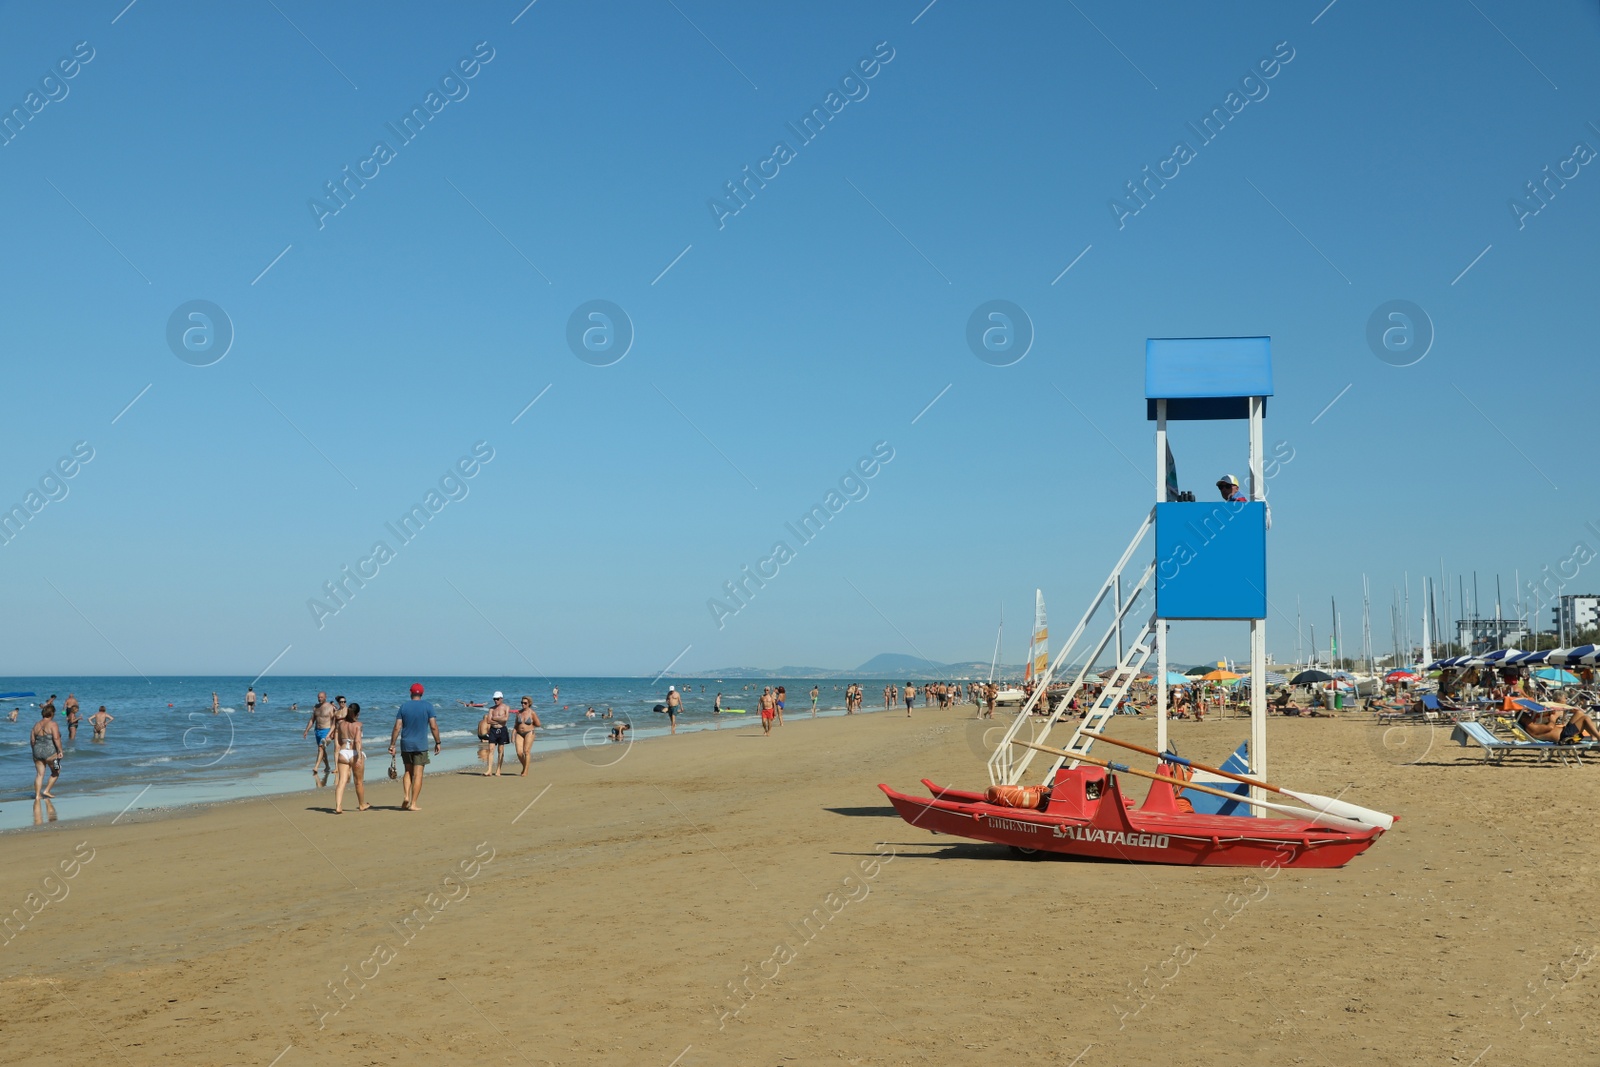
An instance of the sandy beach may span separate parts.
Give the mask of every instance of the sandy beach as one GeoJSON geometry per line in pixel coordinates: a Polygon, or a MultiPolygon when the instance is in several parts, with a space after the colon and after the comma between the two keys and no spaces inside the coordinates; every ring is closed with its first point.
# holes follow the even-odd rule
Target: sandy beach
{"type": "MultiPolygon", "coordinates": [[[[6,835],[0,899],[11,920],[0,948],[5,1062],[19,1064],[704,1064],[807,1063],[1355,1064],[1592,1062],[1596,1047],[1596,828],[1586,799],[1598,768],[1486,767],[1428,727],[1387,737],[1370,721],[1274,720],[1269,749],[1276,780],[1400,813],[1402,822],[1344,870],[1262,872],[1012,859],[1004,848],[928,835],[896,819],[875,783],[910,789],[924,776],[958,785],[985,785],[981,724],[968,708],[789,722],[767,740],[755,725],[541,758],[527,778],[431,775],[418,814],[399,812],[399,790],[375,758],[370,812],[333,817],[326,789],[169,814],[56,825],[6,835]]],[[[1248,734],[1245,720],[1172,724],[1182,753],[1218,763],[1248,734]]],[[[1112,733],[1149,743],[1154,722],[1119,717],[1112,733]]]]}

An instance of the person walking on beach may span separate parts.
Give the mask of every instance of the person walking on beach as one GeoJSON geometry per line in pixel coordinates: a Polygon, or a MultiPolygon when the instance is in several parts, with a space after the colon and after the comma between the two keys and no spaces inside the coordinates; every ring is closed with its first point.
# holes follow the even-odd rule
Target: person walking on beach
{"type": "Polygon", "coordinates": [[[399,707],[388,750],[392,757],[398,749],[404,765],[402,810],[419,811],[419,801],[426,765],[429,761],[428,738],[431,730],[434,755],[441,751],[442,745],[433,705],[423,699],[424,685],[415,682],[410,688],[410,700],[399,707]]]}
{"type": "Polygon", "coordinates": [[[311,771],[315,779],[320,765],[323,770],[323,781],[317,782],[319,786],[325,784],[327,772],[330,769],[327,762],[326,741],[332,729],[334,706],[326,701],[326,692],[318,692],[317,700],[306,725],[302,732],[303,739],[311,730],[315,729],[317,751],[311,771]]]}
{"type": "Polygon", "coordinates": [[[774,693],[774,705],[776,714],[775,723],[778,727],[783,724],[783,712],[786,699],[786,687],[779,685],[774,693]]]}
{"type": "Polygon", "coordinates": [[[817,706],[819,694],[819,688],[815,683],[810,692],[812,718],[815,718],[817,713],[817,706]]]}
{"type": "Polygon", "coordinates": [[[81,721],[79,702],[73,694],[69,692],[64,703],[64,711],[68,728],[67,740],[71,742],[75,740],[77,729],[81,721]]]}
{"type": "Polygon", "coordinates": [[[342,802],[346,786],[353,781],[359,810],[367,810],[370,806],[364,799],[364,760],[362,725],[359,720],[360,704],[350,703],[335,729],[335,741],[337,765],[337,775],[335,789],[334,814],[343,814],[342,802]]]}
{"type": "Polygon", "coordinates": [[[715,697],[713,708],[713,715],[720,715],[722,711],[722,695],[719,691],[715,697]]]}
{"type": "Polygon", "coordinates": [[[490,763],[493,763],[493,776],[500,776],[503,770],[504,746],[511,741],[508,725],[512,710],[504,703],[502,691],[495,691],[492,698],[492,705],[487,711],[485,717],[488,723],[487,738],[488,742],[493,748],[493,758],[487,765],[483,776],[491,776],[490,763]]]}
{"type": "Polygon", "coordinates": [[[89,717],[89,721],[92,728],[92,741],[103,742],[105,738],[106,725],[115,718],[107,712],[106,707],[102,704],[97,712],[89,717]]]}
{"type": "Polygon", "coordinates": [[[41,710],[41,719],[30,730],[30,748],[36,766],[35,789],[35,800],[52,797],[50,790],[59,776],[61,761],[64,755],[59,726],[54,720],[55,709],[52,703],[47,703],[41,710]],[[47,770],[49,774],[49,785],[44,784],[47,770]]]}
{"type": "Polygon", "coordinates": [[[674,687],[670,685],[666,696],[665,711],[669,718],[670,734],[675,736],[677,716],[682,711],[681,696],[674,687]]]}
{"type": "Polygon", "coordinates": [[[256,702],[256,695],[252,685],[247,690],[246,698],[245,702],[247,707],[247,712],[254,713],[256,702]]]}
{"type": "Polygon", "coordinates": [[[764,734],[770,736],[774,718],[776,713],[775,708],[775,702],[770,687],[766,687],[761,694],[758,705],[764,734]]]}
{"type": "Polygon", "coordinates": [[[907,717],[912,717],[912,710],[916,695],[916,688],[913,683],[907,682],[904,692],[904,697],[907,717]]]}
{"type": "Polygon", "coordinates": [[[531,697],[526,695],[521,698],[521,705],[516,718],[515,750],[522,768],[519,776],[526,776],[528,772],[535,735],[535,729],[543,726],[533,705],[531,697]]]}
{"type": "Polygon", "coordinates": [[[477,760],[485,766],[484,776],[489,776],[492,765],[492,747],[489,741],[490,718],[486,710],[477,725],[476,736],[479,743],[477,754],[477,760]]]}

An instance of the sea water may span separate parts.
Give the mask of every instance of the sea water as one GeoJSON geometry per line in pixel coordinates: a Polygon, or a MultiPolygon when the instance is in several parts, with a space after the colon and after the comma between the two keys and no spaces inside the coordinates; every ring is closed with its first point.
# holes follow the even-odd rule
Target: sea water
{"type": "MultiPolygon", "coordinates": [[[[497,690],[514,711],[523,695],[531,696],[544,727],[537,732],[535,759],[567,749],[600,766],[620,761],[627,746],[608,741],[613,724],[629,723],[629,744],[668,733],[667,716],[652,712],[672,684],[683,694],[685,712],[679,716],[678,732],[759,725],[758,698],[764,685],[787,687],[785,718],[809,717],[811,686],[819,686],[818,714],[843,715],[845,682],[807,679],[725,679],[420,677],[268,678],[257,680],[255,713],[246,711],[247,677],[140,677],[2,678],[0,692],[34,692],[35,696],[0,701],[0,831],[35,825],[31,794],[34,771],[27,736],[47,698],[54,693],[66,757],[54,793],[55,817],[60,820],[127,814],[297,791],[311,787],[310,769],[316,754],[314,732],[301,737],[319,690],[361,705],[368,784],[386,779],[388,742],[397,709],[414,681],[421,681],[435,709],[444,749],[429,765],[429,772],[457,770],[477,764],[477,725],[485,711],[465,703],[489,703],[497,690]],[[68,741],[63,703],[68,692],[78,697],[82,718],[75,741],[68,741]],[[89,718],[102,704],[113,717],[104,742],[94,742],[89,718]],[[720,691],[724,708],[746,708],[746,715],[712,715],[713,700],[720,691]],[[16,724],[4,720],[12,709],[20,711],[16,724]],[[213,691],[223,711],[212,713],[213,691]]],[[[862,679],[864,711],[882,711],[882,688],[905,680],[862,679]]],[[[507,774],[519,769],[512,746],[506,746],[507,774]]]]}

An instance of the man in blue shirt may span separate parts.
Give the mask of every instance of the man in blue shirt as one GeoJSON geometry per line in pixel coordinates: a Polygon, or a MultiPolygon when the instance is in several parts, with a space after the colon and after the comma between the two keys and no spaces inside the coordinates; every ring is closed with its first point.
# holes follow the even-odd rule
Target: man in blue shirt
{"type": "Polygon", "coordinates": [[[424,686],[415,682],[410,688],[410,701],[400,705],[388,750],[394,756],[398,745],[405,767],[402,810],[419,811],[418,803],[426,764],[429,760],[428,735],[431,730],[434,754],[438,753],[442,747],[433,704],[422,699],[424,686]]]}
{"type": "Polygon", "coordinates": [[[1233,475],[1229,474],[1224,476],[1216,483],[1223,500],[1231,502],[1248,502],[1248,498],[1240,492],[1239,483],[1233,475]]]}

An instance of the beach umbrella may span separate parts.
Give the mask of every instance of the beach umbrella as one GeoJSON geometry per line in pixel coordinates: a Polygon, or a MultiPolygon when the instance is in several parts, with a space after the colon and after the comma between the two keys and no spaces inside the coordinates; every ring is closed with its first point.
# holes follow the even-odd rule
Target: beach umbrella
{"type": "Polygon", "coordinates": [[[1186,671],[1185,674],[1191,677],[1199,677],[1205,674],[1212,669],[1205,666],[1197,666],[1186,671]]]}
{"type": "Polygon", "coordinates": [[[1221,669],[1215,669],[1200,676],[1201,680],[1210,681],[1224,681],[1237,679],[1243,676],[1233,672],[1221,669]]]}
{"type": "Polygon", "coordinates": [[[1550,650],[1544,662],[1554,665],[1573,665],[1592,666],[1600,664],[1600,647],[1592,644],[1566,649],[1550,650]]]}
{"type": "Polygon", "coordinates": [[[1479,658],[1484,666],[1504,666],[1511,657],[1523,655],[1522,651],[1514,648],[1492,651],[1479,658]]]}
{"type": "Polygon", "coordinates": [[[1553,650],[1541,650],[1537,651],[1519,653],[1506,660],[1507,665],[1527,665],[1544,663],[1553,650]]]}
{"type": "Polygon", "coordinates": [[[1166,684],[1170,687],[1188,685],[1192,680],[1185,675],[1169,671],[1166,676],[1166,684]]]}
{"type": "Polygon", "coordinates": [[[1410,670],[1400,669],[1395,669],[1384,675],[1384,680],[1391,683],[1398,682],[1409,682],[1418,680],[1418,676],[1410,670]]]}
{"type": "Polygon", "coordinates": [[[1549,682],[1554,682],[1560,685],[1569,685],[1576,684],[1579,680],[1575,675],[1565,670],[1558,668],[1545,667],[1532,672],[1532,677],[1549,682]]]}
{"type": "Polygon", "coordinates": [[[1332,681],[1334,676],[1320,670],[1310,669],[1299,673],[1292,678],[1290,684],[1296,685],[1332,681]]]}

